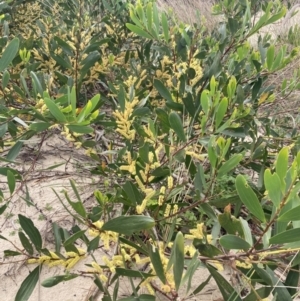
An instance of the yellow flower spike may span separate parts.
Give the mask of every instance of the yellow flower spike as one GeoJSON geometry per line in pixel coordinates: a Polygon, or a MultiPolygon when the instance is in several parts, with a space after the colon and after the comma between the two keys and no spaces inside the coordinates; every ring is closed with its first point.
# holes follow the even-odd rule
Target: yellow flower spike
{"type": "Polygon", "coordinates": [[[48,266],[51,267],[57,266],[60,265],[64,265],[65,261],[63,260],[53,260],[55,261],[52,260],[49,264],[48,262],[48,266]]]}
{"type": "Polygon", "coordinates": [[[174,177],[170,176],[167,178],[168,184],[168,189],[172,189],[173,187],[173,178],[174,177]]]}
{"type": "Polygon", "coordinates": [[[30,264],[39,263],[39,259],[31,258],[27,260],[27,263],[30,264]]]}
{"type": "Polygon", "coordinates": [[[75,252],[66,252],[66,255],[69,257],[73,258],[78,256],[79,255],[75,252]]]}
{"type": "Polygon", "coordinates": [[[169,204],[167,204],[164,214],[164,217],[168,217],[170,215],[171,205],[169,204]]]}
{"type": "Polygon", "coordinates": [[[167,285],[163,285],[161,286],[161,290],[165,293],[170,293],[171,291],[171,290],[170,286],[166,284],[167,285]]]}
{"type": "Polygon", "coordinates": [[[53,252],[51,251],[49,252],[52,258],[55,259],[60,259],[59,256],[58,256],[53,252]]]}
{"type": "Polygon", "coordinates": [[[101,229],[104,223],[103,221],[97,221],[92,224],[98,229],[101,229]]]}
{"type": "Polygon", "coordinates": [[[135,179],[139,187],[142,191],[145,191],[145,186],[144,185],[138,176],[136,174],[135,179]]]}
{"type": "Polygon", "coordinates": [[[91,264],[94,269],[100,274],[103,273],[103,269],[97,264],[99,263],[93,262],[91,264]]]}
{"type": "Polygon", "coordinates": [[[103,274],[102,273],[99,277],[102,282],[107,282],[108,280],[108,278],[103,274]]]}
{"type": "Polygon", "coordinates": [[[68,269],[66,270],[69,270],[75,266],[81,258],[80,256],[77,256],[71,260],[68,264],[66,268],[68,269]]]}

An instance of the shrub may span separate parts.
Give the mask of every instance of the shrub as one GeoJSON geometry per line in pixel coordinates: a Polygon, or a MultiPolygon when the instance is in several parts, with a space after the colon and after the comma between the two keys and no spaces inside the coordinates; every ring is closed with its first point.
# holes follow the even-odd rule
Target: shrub
{"type": "MultiPolygon", "coordinates": [[[[67,211],[77,222],[72,235],[61,224],[53,223],[55,249],[44,246],[40,232],[30,219],[19,213],[19,219],[22,230],[19,235],[23,249],[6,250],[5,256],[25,256],[27,263],[37,265],[21,285],[15,300],[27,300],[38,281],[39,269],[60,265],[66,269],[65,274],[45,279],[41,285],[48,287],[86,274],[92,274],[97,287],[104,295],[103,300],[118,300],[119,277],[138,278],[139,284],[132,282],[132,296],[121,300],[155,300],[155,293],[161,293],[170,300],[186,299],[199,293],[211,278],[215,279],[224,300],[261,300],[272,294],[279,300],[292,300],[296,293],[299,273],[299,194],[300,157],[297,125],[286,138],[287,131],[268,118],[258,116],[261,105],[275,101],[277,87],[268,84],[269,77],[294,61],[298,54],[297,48],[290,50],[284,45],[277,49],[270,42],[270,36],[260,37],[258,50],[251,48],[247,40],[264,26],[275,22],[284,16],[286,10],[275,1],[221,1],[213,7],[215,13],[224,15],[225,21],[211,32],[201,24],[188,25],[159,11],[154,1],[121,2],[109,1],[74,1],[70,3],[62,1],[53,4],[54,18],[47,9],[48,3],[24,3],[24,9],[39,4],[40,16],[31,24],[32,29],[23,33],[14,27],[14,38],[6,45],[8,38],[3,38],[3,53],[0,62],[2,77],[1,146],[10,151],[3,160],[10,163],[16,160],[24,140],[57,126],[74,146],[86,148],[95,161],[94,174],[114,177],[116,184],[108,191],[94,190],[95,202],[94,208],[87,208],[82,201],[74,181],[69,181],[77,199],[72,201],[67,192],[63,193],[67,203],[57,194],[67,211]],[[113,137],[105,154],[109,154],[108,164],[100,165],[102,153],[97,151],[96,143],[87,139],[87,134],[95,134],[97,125],[104,127],[104,131],[113,137]],[[220,272],[229,260],[237,275],[247,283],[248,294],[242,282],[240,287],[230,284],[220,272]],[[198,268],[206,268],[211,276],[192,291],[190,282],[198,268]],[[285,257],[289,260],[284,281],[276,276],[275,269],[281,266],[285,257]],[[101,247],[108,250],[114,248],[114,253],[98,262],[95,256],[101,247]],[[83,272],[76,271],[76,263],[86,257],[87,270],[83,272]],[[251,21],[251,17],[260,8],[264,12],[254,25],[251,21]],[[112,218],[112,209],[121,203],[120,215],[112,218]],[[85,250],[78,248],[75,243],[81,239],[86,246],[85,250]],[[109,105],[112,114],[101,114],[101,110],[109,105]],[[144,286],[148,294],[139,294],[144,286]]],[[[15,193],[16,182],[22,180],[22,174],[13,168],[1,168],[1,174],[6,175],[11,196],[5,197],[0,212],[4,213],[15,193]]],[[[289,93],[298,87],[283,81],[281,93],[289,93]]],[[[5,16],[3,27],[10,19],[5,16]]],[[[299,78],[297,73],[292,81],[296,82],[299,78]]],[[[18,25],[17,17],[11,18],[18,25]]]]}

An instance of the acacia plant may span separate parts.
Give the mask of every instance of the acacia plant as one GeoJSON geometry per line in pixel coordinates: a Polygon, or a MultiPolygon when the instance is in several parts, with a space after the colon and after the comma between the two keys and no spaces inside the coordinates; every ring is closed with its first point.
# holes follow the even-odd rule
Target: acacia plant
{"type": "Polygon", "coordinates": [[[69,180],[77,199],[71,200],[67,191],[56,195],[77,224],[71,230],[53,221],[54,246],[45,245],[39,230],[29,218],[20,214],[20,246],[13,244],[13,250],[5,250],[5,257],[22,256],[32,270],[21,285],[15,301],[28,300],[39,278],[39,270],[61,265],[62,275],[43,279],[42,286],[48,287],[89,274],[105,300],[153,300],[160,294],[170,300],[187,300],[201,292],[212,277],[216,282],[224,300],[262,300],[273,294],[273,300],[294,300],[299,279],[299,251],[300,217],[299,194],[300,158],[297,126],[287,130],[280,127],[271,119],[257,114],[263,105],[278,101],[276,92],[279,88],[285,98],[297,88],[298,75],[284,81],[280,88],[268,84],[268,77],[295,61],[299,50],[272,44],[269,36],[258,36],[255,49],[247,41],[263,27],[277,21],[285,15],[287,9],[276,1],[251,1],[223,0],[214,5],[213,12],[224,16],[213,31],[207,29],[202,18],[193,25],[183,24],[174,15],[159,11],[155,1],[139,0],[135,3],[123,1],[74,1],[16,3],[20,6],[4,7],[7,11],[1,21],[8,34],[0,41],[3,48],[0,67],[2,73],[0,125],[1,146],[6,154],[0,159],[8,165],[0,168],[0,173],[6,176],[10,193],[8,197],[2,193],[1,215],[9,208],[11,200],[18,192],[16,183],[22,183],[22,173],[9,164],[16,162],[24,141],[35,135],[57,128],[76,147],[85,148],[96,164],[91,173],[115,180],[112,188],[94,190],[95,203],[93,208],[86,208],[81,199],[75,181],[69,180]],[[100,151],[96,141],[89,141],[87,135],[97,135],[97,126],[102,126],[111,140],[106,151],[100,151]],[[26,31],[22,30],[17,11],[34,10],[36,15],[26,31]],[[121,277],[128,277],[133,294],[121,299],[118,292],[121,277]],[[198,269],[206,269],[209,273],[208,279],[196,287],[191,286],[193,277],[198,269]],[[239,281],[231,284],[221,272],[227,264],[231,267],[239,281]],[[284,265],[286,279],[279,279],[274,270],[284,265]],[[87,270],[77,270],[76,266],[83,259],[87,270]],[[261,10],[263,14],[253,23],[252,16],[261,10]],[[96,260],[103,247],[108,255],[96,260]],[[106,165],[100,164],[102,155],[108,155],[106,165]],[[120,209],[118,217],[112,214],[117,204],[120,209]],[[111,113],[102,114],[104,108],[111,113]]]}

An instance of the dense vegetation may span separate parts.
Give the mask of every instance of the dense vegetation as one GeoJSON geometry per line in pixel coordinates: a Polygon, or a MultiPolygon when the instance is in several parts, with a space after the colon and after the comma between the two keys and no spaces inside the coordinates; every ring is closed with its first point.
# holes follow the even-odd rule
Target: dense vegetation
{"type": "MultiPolygon", "coordinates": [[[[19,193],[18,185],[27,185],[21,171],[13,167],[25,141],[34,136],[57,130],[77,148],[84,148],[94,161],[93,173],[115,181],[111,189],[96,189],[94,208],[86,208],[80,198],[75,181],[70,181],[78,200],[71,201],[66,191],[66,210],[78,223],[72,230],[53,222],[55,244],[52,248],[44,244],[40,231],[27,216],[19,214],[20,230],[20,245],[5,251],[5,257],[18,256],[24,258],[32,271],[20,286],[15,301],[28,300],[39,278],[39,270],[61,265],[66,269],[64,274],[44,280],[41,285],[48,287],[83,275],[76,270],[77,262],[86,258],[86,272],[93,275],[95,284],[103,294],[102,300],[155,300],[155,294],[160,293],[170,300],[185,300],[198,294],[212,277],[216,281],[224,300],[262,300],[273,294],[273,300],[293,300],[296,295],[299,278],[300,218],[299,178],[300,174],[299,131],[297,123],[280,122],[263,109],[266,104],[280,101],[279,97],[286,98],[299,88],[298,72],[276,84],[270,84],[270,78],[284,68],[293,65],[298,56],[298,48],[286,43],[272,43],[270,35],[258,36],[259,29],[283,18],[287,9],[277,1],[220,0],[213,8],[214,13],[222,16],[220,23],[208,29],[201,15],[195,24],[183,24],[174,14],[160,11],[154,1],[146,0],[132,1],[92,0],[50,1],[5,1],[0,4],[2,27],[0,69],[1,74],[0,143],[2,150],[0,173],[7,178],[8,195],[1,191],[0,213],[4,214],[13,198],[19,193]],[[140,280],[131,282],[133,295],[122,299],[118,295],[119,280],[123,276],[140,280]],[[191,290],[191,281],[197,269],[208,269],[210,277],[191,290]],[[242,281],[237,284],[229,283],[221,272],[228,262],[242,281]],[[100,151],[95,137],[100,126],[110,139],[106,151],[100,151]],[[115,251],[99,263],[93,255],[102,248],[115,251]],[[283,266],[286,274],[285,280],[280,280],[274,270],[283,266]],[[111,214],[117,204],[122,204],[120,215],[113,218],[111,214]],[[257,45],[250,45],[247,39],[257,34],[257,45]],[[86,248],[78,248],[77,241],[82,241],[86,248]],[[260,11],[264,12],[253,21],[253,16],[260,11]],[[103,165],[103,155],[108,160],[103,165]]],[[[297,40],[297,31],[291,29],[288,39],[297,40]]],[[[58,199],[64,203],[62,196],[57,192],[58,199]]],[[[295,120],[296,111],[290,117],[295,120]]]]}

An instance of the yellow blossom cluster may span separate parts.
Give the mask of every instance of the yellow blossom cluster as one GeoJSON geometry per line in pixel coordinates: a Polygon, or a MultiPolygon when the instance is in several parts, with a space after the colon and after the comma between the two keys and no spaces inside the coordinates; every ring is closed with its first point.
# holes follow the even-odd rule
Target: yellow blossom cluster
{"type": "Polygon", "coordinates": [[[105,231],[101,230],[102,227],[104,223],[103,221],[98,221],[93,223],[93,227],[90,227],[89,230],[89,235],[94,236],[100,236],[101,240],[102,242],[103,240],[104,248],[104,249],[109,250],[110,248],[110,244],[111,242],[116,243],[118,240],[118,235],[116,232],[110,231],[105,231]]]}
{"type": "Polygon", "coordinates": [[[38,258],[31,258],[26,261],[30,264],[36,263],[41,264],[46,264],[50,267],[58,266],[59,265],[64,266],[68,270],[74,267],[79,261],[85,257],[86,251],[80,248],[77,248],[78,252],[79,253],[73,252],[66,252],[65,258],[61,257],[60,257],[55,253],[51,251],[49,252],[51,256],[47,255],[43,255],[38,258]]]}
{"type": "Polygon", "coordinates": [[[139,101],[137,97],[136,97],[130,102],[131,101],[126,101],[125,106],[124,112],[119,112],[121,111],[117,110],[112,114],[115,116],[117,125],[117,129],[116,131],[130,141],[134,141],[136,132],[134,129],[131,129],[132,123],[134,119],[135,118],[131,118],[131,116],[135,107],[138,103],[139,101]]]}

